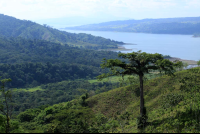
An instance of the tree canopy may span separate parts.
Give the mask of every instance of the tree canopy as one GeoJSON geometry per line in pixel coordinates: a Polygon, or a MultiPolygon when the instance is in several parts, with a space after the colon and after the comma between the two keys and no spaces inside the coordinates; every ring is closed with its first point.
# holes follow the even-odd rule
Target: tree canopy
{"type": "Polygon", "coordinates": [[[128,53],[126,54],[122,53],[118,54],[118,57],[129,60],[111,59],[107,60],[104,58],[103,60],[103,64],[101,64],[102,69],[103,68],[109,68],[112,70],[108,73],[105,73],[97,77],[100,79],[104,78],[105,77],[116,75],[123,75],[121,76],[133,74],[144,76],[144,73],[149,73],[150,70],[159,70],[160,72],[164,71],[165,74],[172,75],[176,71],[175,68],[181,66],[182,62],[179,61],[179,62],[174,63],[172,62],[168,59],[163,59],[165,58],[161,55],[163,54],[154,53],[156,54],[151,54],[144,52],[139,51],[137,52],[128,53]]]}

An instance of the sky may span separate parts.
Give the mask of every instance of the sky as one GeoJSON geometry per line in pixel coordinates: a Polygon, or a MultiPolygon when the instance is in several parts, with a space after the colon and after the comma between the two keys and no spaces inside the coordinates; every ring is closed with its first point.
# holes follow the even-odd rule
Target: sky
{"type": "Polygon", "coordinates": [[[0,0],[0,14],[8,15],[20,19],[30,20],[39,23],[47,24],[51,25],[55,27],[59,25],[70,25],[68,26],[80,25],[110,21],[121,20],[136,19],[136,20],[148,18],[163,18],[186,17],[200,17],[200,0],[0,0]]]}

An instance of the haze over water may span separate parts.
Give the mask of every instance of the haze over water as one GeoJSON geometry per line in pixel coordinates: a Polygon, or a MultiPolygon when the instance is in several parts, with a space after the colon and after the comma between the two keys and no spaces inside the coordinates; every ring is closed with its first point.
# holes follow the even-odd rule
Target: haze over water
{"type": "Polygon", "coordinates": [[[122,51],[120,52],[126,53],[134,51],[142,50],[142,52],[153,53],[159,53],[165,55],[170,55],[170,56],[188,60],[196,60],[196,61],[200,60],[200,38],[193,38],[192,35],[186,35],[166,34],[157,34],[137,33],[119,32],[115,32],[95,31],[87,31],[69,30],[65,30],[65,31],[73,33],[85,33],[90,34],[96,36],[100,36],[109,39],[119,41],[121,41],[125,43],[131,43],[128,45],[122,45],[127,49],[132,49],[132,51],[122,51]],[[131,44],[136,44],[134,45],[129,45],[131,44]]]}

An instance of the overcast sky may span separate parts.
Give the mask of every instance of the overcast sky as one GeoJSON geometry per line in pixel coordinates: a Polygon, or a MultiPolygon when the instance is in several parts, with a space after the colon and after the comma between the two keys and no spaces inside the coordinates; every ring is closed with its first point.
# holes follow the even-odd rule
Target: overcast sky
{"type": "MultiPolygon", "coordinates": [[[[89,19],[87,23],[101,22],[115,20],[133,19],[156,18],[162,18],[185,17],[196,17],[200,16],[200,0],[0,0],[0,13],[11,16],[21,19],[31,20],[36,22],[40,20],[60,18],[70,18],[76,20],[73,18],[81,18],[83,22],[87,20],[82,19],[84,18],[89,19]]],[[[68,24],[74,23],[73,21],[68,24]]]]}

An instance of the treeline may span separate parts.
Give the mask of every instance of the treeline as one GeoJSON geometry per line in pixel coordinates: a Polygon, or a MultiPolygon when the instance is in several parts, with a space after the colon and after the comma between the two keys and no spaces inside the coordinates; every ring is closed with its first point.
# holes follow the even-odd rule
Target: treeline
{"type": "Polygon", "coordinates": [[[9,83],[9,87],[32,87],[37,86],[43,84],[59,82],[65,80],[86,79],[90,79],[94,78],[98,75],[106,71],[102,71],[101,68],[93,66],[89,66],[77,64],[70,64],[66,63],[58,64],[52,64],[49,62],[45,63],[47,64],[37,63],[32,63],[12,64],[4,64],[0,65],[0,76],[3,78],[11,78],[13,81],[9,83]]]}
{"type": "Polygon", "coordinates": [[[58,30],[45,25],[41,25],[34,22],[32,22],[28,20],[22,20],[12,17],[1,14],[0,15],[0,36],[9,37],[13,37],[15,38],[20,37],[26,39],[37,39],[49,41],[57,43],[65,44],[69,44],[75,46],[80,46],[84,48],[97,49],[116,48],[118,44],[123,44],[122,42],[112,41],[112,40],[94,36],[86,34],[74,34],[63,31],[58,30]]]}

